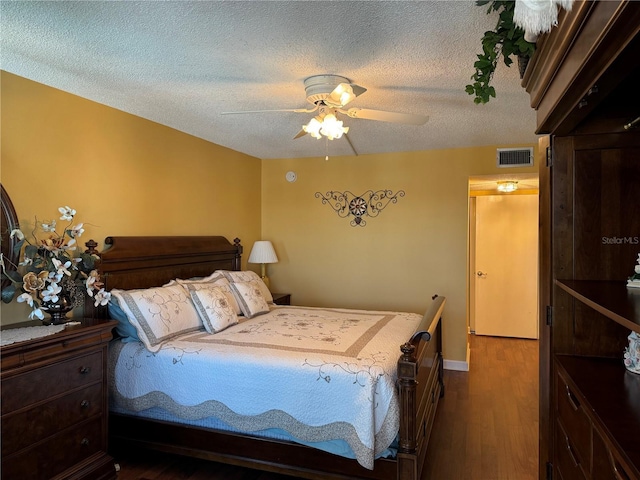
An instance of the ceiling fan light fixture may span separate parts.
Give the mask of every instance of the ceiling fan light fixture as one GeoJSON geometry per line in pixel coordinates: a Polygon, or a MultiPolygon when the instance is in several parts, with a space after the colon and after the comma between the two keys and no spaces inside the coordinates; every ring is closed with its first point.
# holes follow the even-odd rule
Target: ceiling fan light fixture
{"type": "Polygon", "coordinates": [[[517,190],[518,188],[518,182],[516,181],[499,181],[501,182],[497,182],[497,190],[503,193],[511,193],[517,190]]]}
{"type": "Polygon", "coordinates": [[[316,116],[309,121],[308,125],[303,125],[302,128],[305,132],[309,133],[312,137],[317,139],[321,139],[322,135],[319,133],[322,127],[322,123],[318,119],[316,116]]]}
{"type": "Polygon", "coordinates": [[[343,106],[350,102],[356,98],[356,94],[355,94],[351,85],[345,83],[341,83],[334,89],[327,100],[326,102],[334,105],[343,106]]]}
{"type": "Polygon", "coordinates": [[[349,127],[344,127],[342,121],[338,121],[334,113],[329,113],[321,117],[318,116],[311,119],[307,125],[303,125],[302,128],[305,132],[310,134],[313,138],[320,139],[324,136],[331,140],[341,138],[343,134],[348,133],[349,127]]]}
{"type": "Polygon", "coordinates": [[[320,133],[325,136],[330,140],[341,138],[343,134],[348,132],[349,127],[344,127],[342,121],[337,120],[336,116],[332,113],[328,113],[323,119],[322,123],[322,127],[320,133]]]}

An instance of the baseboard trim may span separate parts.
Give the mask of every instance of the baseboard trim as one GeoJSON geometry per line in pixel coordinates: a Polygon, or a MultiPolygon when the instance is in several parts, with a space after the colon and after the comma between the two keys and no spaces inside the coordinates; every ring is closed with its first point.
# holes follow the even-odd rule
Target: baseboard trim
{"type": "Polygon", "coordinates": [[[470,357],[470,346],[468,342],[467,344],[466,361],[450,360],[444,359],[443,364],[443,368],[447,370],[458,371],[469,371],[470,357]]]}

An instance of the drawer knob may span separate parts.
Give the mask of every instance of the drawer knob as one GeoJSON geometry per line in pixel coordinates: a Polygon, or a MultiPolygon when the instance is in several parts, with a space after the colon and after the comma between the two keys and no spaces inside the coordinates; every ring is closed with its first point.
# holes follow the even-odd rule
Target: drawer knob
{"type": "Polygon", "coordinates": [[[91,370],[90,367],[84,366],[79,368],[79,373],[85,375],[83,374],[88,374],[90,371],[91,370]]]}
{"type": "Polygon", "coordinates": [[[82,400],[80,405],[82,409],[87,409],[90,405],[90,401],[86,400],[82,400]]]}
{"type": "Polygon", "coordinates": [[[90,442],[88,438],[86,438],[86,437],[82,439],[81,442],[80,442],[82,446],[89,446],[90,442]]]}

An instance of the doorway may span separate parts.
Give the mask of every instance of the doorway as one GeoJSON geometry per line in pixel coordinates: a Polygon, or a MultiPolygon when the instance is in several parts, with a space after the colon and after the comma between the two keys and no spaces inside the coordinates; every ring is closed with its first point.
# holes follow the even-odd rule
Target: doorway
{"type": "Polygon", "coordinates": [[[501,195],[495,189],[496,181],[486,183],[494,187],[482,190],[470,188],[469,297],[469,332],[478,335],[538,339],[538,197],[536,176],[535,187],[501,195]]]}

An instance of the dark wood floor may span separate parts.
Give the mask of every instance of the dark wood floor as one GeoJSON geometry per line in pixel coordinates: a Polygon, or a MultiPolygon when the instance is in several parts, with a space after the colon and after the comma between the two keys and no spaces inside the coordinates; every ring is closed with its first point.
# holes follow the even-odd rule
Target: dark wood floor
{"type": "MultiPolygon", "coordinates": [[[[538,478],[538,342],[534,340],[471,336],[471,359],[469,372],[445,371],[445,395],[439,406],[422,480],[534,480],[538,478]]],[[[115,460],[120,464],[119,480],[295,480],[290,477],[164,454],[139,454],[118,455],[115,460]]]]}

